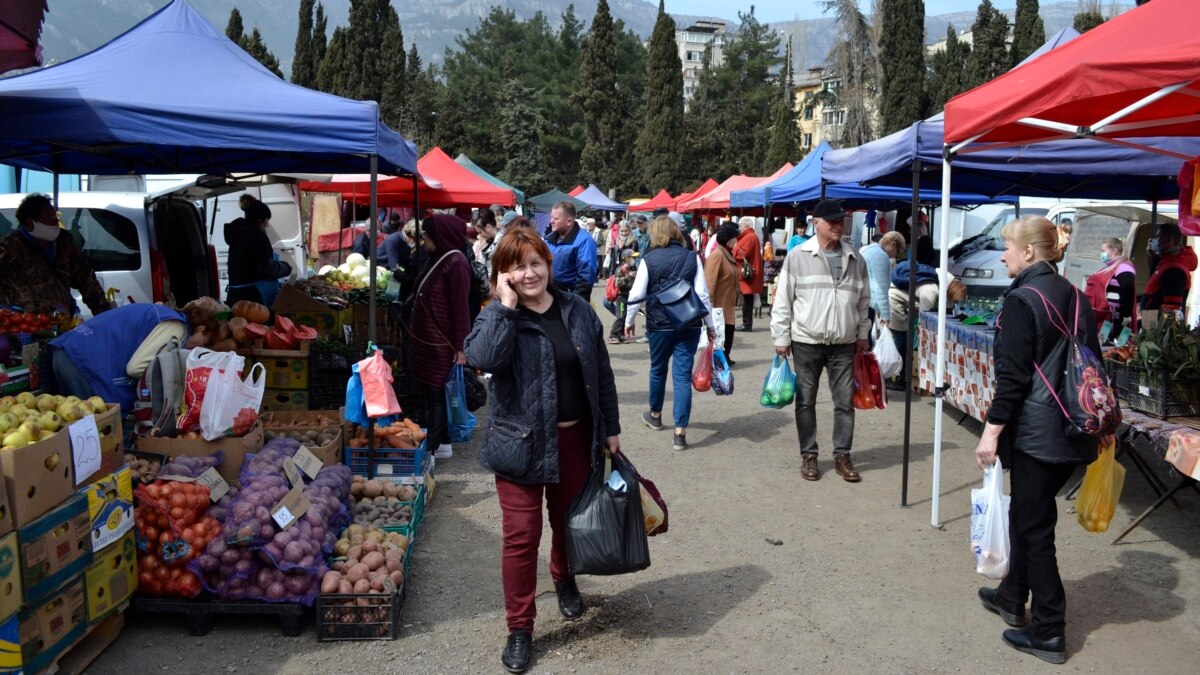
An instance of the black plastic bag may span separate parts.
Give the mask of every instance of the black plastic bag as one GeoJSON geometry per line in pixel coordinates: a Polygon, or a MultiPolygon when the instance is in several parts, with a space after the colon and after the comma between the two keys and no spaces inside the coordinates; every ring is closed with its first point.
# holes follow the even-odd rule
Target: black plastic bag
{"type": "Polygon", "coordinates": [[[620,455],[605,459],[605,464],[593,471],[583,489],[572,502],[566,517],[566,539],[568,563],[571,574],[614,575],[636,572],[651,566],[637,472],[620,455]],[[618,473],[625,483],[624,489],[618,492],[608,485],[611,462],[611,472],[618,473]]]}
{"type": "Polygon", "coordinates": [[[466,399],[468,411],[475,412],[486,404],[488,400],[488,394],[487,387],[475,373],[471,370],[467,370],[464,374],[464,380],[466,387],[466,399]]]}

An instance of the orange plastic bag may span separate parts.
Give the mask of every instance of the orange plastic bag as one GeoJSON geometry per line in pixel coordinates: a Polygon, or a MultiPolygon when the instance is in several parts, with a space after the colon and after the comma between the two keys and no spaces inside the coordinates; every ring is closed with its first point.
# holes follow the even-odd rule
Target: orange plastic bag
{"type": "Polygon", "coordinates": [[[363,395],[368,416],[373,418],[401,414],[401,409],[392,386],[393,379],[391,365],[383,358],[382,351],[377,349],[373,355],[359,362],[359,373],[363,388],[363,395]]]}
{"type": "MultiPolygon", "coordinates": [[[[855,409],[864,410],[877,408],[877,401],[867,357],[874,357],[868,352],[856,352],[854,359],[854,368],[853,372],[854,390],[852,397],[852,404],[855,409]]],[[[879,371],[876,364],[876,371],[879,371]]]]}
{"type": "Polygon", "coordinates": [[[712,389],[713,371],[713,363],[714,343],[710,340],[701,357],[697,362],[692,377],[692,384],[695,390],[699,392],[706,392],[712,389]]]}

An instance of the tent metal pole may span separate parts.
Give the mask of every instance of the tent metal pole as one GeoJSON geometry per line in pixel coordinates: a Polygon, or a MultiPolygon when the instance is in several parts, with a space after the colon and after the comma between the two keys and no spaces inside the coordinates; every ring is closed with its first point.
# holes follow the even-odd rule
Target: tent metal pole
{"type": "MultiPolygon", "coordinates": [[[[916,243],[910,227],[910,241],[907,249],[909,269],[908,308],[908,322],[905,333],[903,361],[907,366],[902,374],[902,380],[905,386],[904,438],[902,468],[901,507],[908,507],[907,495],[908,491],[911,433],[912,383],[914,331],[915,291],[915,261],[916,243]]],[[[912,213],[914,217],[919,207],[921,161],[915,157],[912,162],[912,213]]]]}
{"type": "Polygon", "coordinates": [[[944,155],[942,175],[942,200],[940,242],[940,261],[938,269],[938,282],[939,290],[937,335],[936,340],[936,363],[934,383],[935,401],[932,485],[931,508],[931,525],[940,529],[940,484],[944,398],[946,390],[945,380],[946,374],[946,310],[948,283],[948,233],[951,184],[951,161],[944,155]]]}
{"type": "Polygon", "coordinates": [[[1092,125],[1088,128],[1093,133],[1103,133],[1107,131],[1107,127],[1131,114],[1140,110],[1169,95],[1188,86],[1193,83],[1185,81],[1165,87],[1129,105],[1092,125]]]}
{"type": "MultiPolygon", "coordinates": [[[[378,159],[376,155],[371,155],[369,159],[370,167],[370,192],[369,221],[366,231],[368,238],[369,291],[367,337],[369,346],[374,347],[376,338],[377,283],[376,278],[376,244],[378,159]]],[[[375,478],[375,424],[368,419],[368,466],[367,479],[375,478]]]]}

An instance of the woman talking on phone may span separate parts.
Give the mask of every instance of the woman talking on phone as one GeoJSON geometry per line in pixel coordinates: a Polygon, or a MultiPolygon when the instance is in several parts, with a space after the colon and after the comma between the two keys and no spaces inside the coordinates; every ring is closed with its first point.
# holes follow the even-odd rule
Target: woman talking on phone
{"type": "Polygon", "coordinates": [[[559,610],[569,620],[579,619],[584,611],[583,601],[566,562],[565,513],[606,449],[620,450],[620,427],[616,387],[605,343],[605,327],[585,299],[555,287],[551,280],[551,252],[541,237],[530,227],[510,228],[497,245],[492,261],[492,282],[499,300],[484,307],[464,345],[469,364],[491,373],[490,414],[479,452],[480,465],[494,474],[503,520],[502,576],[509,635],[501,663],[511,672],[524,672],[531,661],[537,575],[538,547],[543,527],[542,504],[545,499],[552,533],[550,571],[557,591],[559,610]]]}

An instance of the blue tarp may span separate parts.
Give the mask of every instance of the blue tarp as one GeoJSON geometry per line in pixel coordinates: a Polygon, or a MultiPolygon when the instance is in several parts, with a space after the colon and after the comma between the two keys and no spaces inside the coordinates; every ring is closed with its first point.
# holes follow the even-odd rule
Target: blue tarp
{"type": "MultiPolygon", "coordinates": [[[[750,189],[732,192],[730,208],[762,208],[769,204],[784,204],[813,202],[821,198],[821,159],[832,147],[824,140],[790,171],[774,181],[750,189]]],[[[826,186],[825,197],[844,200],[845,205],[852,208],[863,206],[885,206],[896,203],[911,203],[912,195],[911,188],[881,186],[867,187],[856,184],[832,184],[826,186]]],[[[980,194],[952,192],[951,203],[957,205],[969,205],[1000,201],[1016,201],[1016,197],[997,199],[980,194]]],[[[920,202],[941,202],[941,191],[927,189],[920,192],[920,202]]]]}
{"type": "Polygon", "coordinates": [[[202,18],[185,0],[176,0],[125,33],[89,54],[39,71],[0,80],[0,163],[61,173],[108,174],[145,173],[326,172],[369,172],[369,157],[377,154],[379,173],[396,175],[416,173],[416,147],[380,122],[377,102],[351,100],[307,89],[279,79],[202,18]]]}
{"type": "MultiPolygon", "coordinates": [[[[966,154],[953,158],[952,187],[955,191],[967,191],[991,195],[1007,195],[1123,199],[1173,199],[1179,194],[1176,181],[1183,159],[1105,143],[1082,143],[1066,140],[966,154]]],[[[821,164],[821,178],[832,183],[867,183],[911,188],[913,160],[921,161],[921,188],[941,190],[944,122],[940,113],[910,127],[859,147],[826,152],[821,164]]],[[[1138,138],[1137,143],[1194,157],[1200,155],[1200,138],[1138,138]]],[[[1072,29],[1063,29],[1022,63],[1028,62],[1079,35],[1072,29]]]]}
{"type": "Polygon", "coordinates": [[[587,188],[582,192],[574,197],[586,203],[591,210],[611,212],[625,212],[627,208],[627,204],[616,202],[609,198],[597,187],[593,184],[589,184],[587,188]]]}

